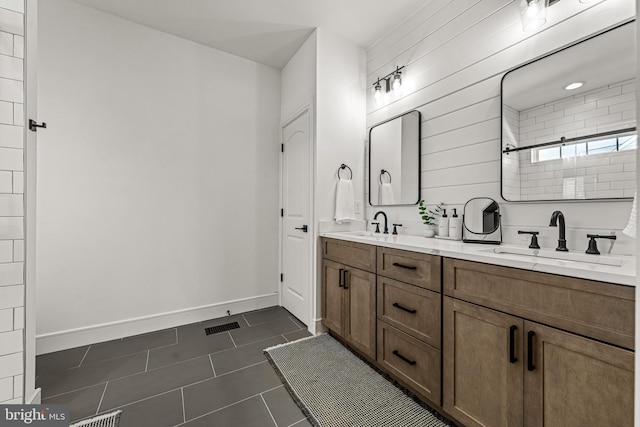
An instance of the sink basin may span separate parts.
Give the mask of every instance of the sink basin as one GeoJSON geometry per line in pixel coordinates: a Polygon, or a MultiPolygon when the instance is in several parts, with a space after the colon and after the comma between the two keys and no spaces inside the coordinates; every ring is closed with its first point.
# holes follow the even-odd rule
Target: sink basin
{"type": "Polygon", "coordinates": [[[484,250],[481,252],[490,252],[500,254],[521,255],[558,260],[562,260],[586,263],[614,266],[622,266],[624,259],[615,256],[607,255],[592,255],[574,252],[562,252],[551,250],[507,247],[497,247],[488,250],[484,250]]]}
{"type": "Polygon", "coordinates": [[[361,237],[370,237],[380,239],[391,236],[391,234],[376,233],[371,231],[356,231],[352,232],[344,232],[340,234],[361,237]]]}

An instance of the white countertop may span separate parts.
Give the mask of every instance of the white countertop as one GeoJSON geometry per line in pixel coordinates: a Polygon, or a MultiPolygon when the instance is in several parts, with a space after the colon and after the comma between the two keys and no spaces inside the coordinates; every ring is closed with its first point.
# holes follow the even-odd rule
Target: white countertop
{"type": "Polygon", "coordinates": [[[368,232],[321,232],[319,236],[423,253],[458,259],[485,263],[528,270],[632,286],[636,286],[636,257],[628,256],[588,255],[593,257],[593,262],[571,261],[534,256],[504,253],[495,253],[494,250],[502,251],[507,250],[522,251],[526,246],[475,244],[458,241],[444,240],[404,234],[396,235],[375,234],[368,232]],[[622,265],[616,266],[598,264],[610,260],[619,261],[622,265]]]}

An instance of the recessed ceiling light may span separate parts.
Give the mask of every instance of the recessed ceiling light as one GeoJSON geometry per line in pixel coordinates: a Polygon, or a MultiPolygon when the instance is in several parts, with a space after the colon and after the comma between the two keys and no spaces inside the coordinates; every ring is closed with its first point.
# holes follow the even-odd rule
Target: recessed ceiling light
{"type": "Polygon", "coordinates": [[[572,82],[564,87],[565,90],[573,90],[582,87],[584,84],[584,82],[572,82]]]}

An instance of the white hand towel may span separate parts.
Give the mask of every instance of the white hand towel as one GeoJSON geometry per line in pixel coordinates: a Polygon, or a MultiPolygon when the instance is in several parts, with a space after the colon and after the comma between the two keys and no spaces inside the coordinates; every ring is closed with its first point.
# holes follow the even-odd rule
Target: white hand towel
{"type": "Polygon", "coordinates": [[[391,183],[382,183],[379,187],[379,205],[394,205],[394,197],[393,188],[391,183]]]}
{"type": "Polygon", "coordinates": [[[351,180],[339,179],[337,184],[336,193],[336,199],[335,219],[338,224],[349,222],[356,219],[355,214],[355,206],[353,185],[351,180]]]}
{"type": "Polygon", "coordinates": [[[637,191],[635,192],[633,201],[632,208],[627,226],[625,228],[622,232],[627,235],[631,237],[636,238],[637,230],[636,220],[637,216],[637,191]]]}

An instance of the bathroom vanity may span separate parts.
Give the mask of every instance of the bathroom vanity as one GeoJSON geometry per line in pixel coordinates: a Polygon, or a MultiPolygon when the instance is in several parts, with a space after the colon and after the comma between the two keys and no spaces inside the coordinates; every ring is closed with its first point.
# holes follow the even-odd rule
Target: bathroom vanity
{"type": "Polygon", "coordinates": [[[591,263],[538,258],[534,256],[499,253],[482,245],[438,241],[417,236],[386,236],[363,232],[349,233],[324,233],[322,239],[322,323],[336,336],[369,361],[436,409],[464,426],[629,426],[633,424],[634,300],[635,259],[623,256],[619,266],[601,265],[602,258],[595,255],[591,263]]]}

